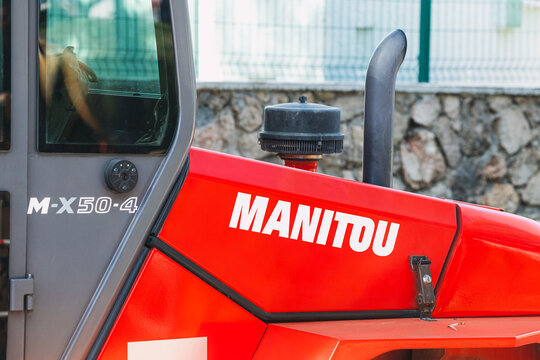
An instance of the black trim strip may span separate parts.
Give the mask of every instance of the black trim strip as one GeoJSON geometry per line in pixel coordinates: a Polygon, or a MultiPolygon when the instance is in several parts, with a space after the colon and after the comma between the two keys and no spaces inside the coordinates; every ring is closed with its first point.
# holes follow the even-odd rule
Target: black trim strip
{"type": "Polygon", "coordinates": [[[88,360],[94,360],[98,357],[122,308],[143,265],[149,252],[149,248],[144,247],[141,252],[121,289],[119,294],[113,305],[109,314],[106,319],[89,352],[86,358],[88,360]]]}
{"type": "Polygon", "coordinates": [[[0,121],[0,129],[3,133],[3,135],[0,139],[0,150],[10,150],[11,144],[11,110],[9,105],[10,101],[9,97],[11,94],[11,74],[12,70],[11,63],[11,34],[11,1],[4,1],[2,5],[3,14],[5,14],[3,17],[4,24],[2,30],[2,40],[3,44],[1,57],[3,62],[3,68],[1,69],[3,77],[2,86],[4,93],[8,94],[8,97],[0,107],[0,116],[4,117],[0,121]]]}
{"type": "Polygon", "coordinates": [[[153,227],[152,226],[151,234],[155,235],[159,234],[168,215],[186,179],[187,175],[189,171],[190,159],[189,154],[185,163],[172,189],[167,197],[167,199],[160,212],[153,227]]]}
{"type": "Polygon", "coordinates": [[[371,311],[340,311],[318,312],[291,312],[273,313],[267,312],[251,302],[189,259],[180,253],[162,240],[154,236],[150,236],[147,243],[147,246],[158,250],[188,270],[240,306],[254,315],[261,320],[268,323],[287,322],[322,321],[337,320],[377,319],[390,318],[412,318],[419,317],[419,310],[393,310],[371,311]]]}
{"type": "Polygon", "coordinates": [[[450,261],[453,257],[457,243],[461,233],[461,214],[460,209],[458,204],[456,204],[456,221],[457,225],[455,234],[444,262],[436,285],[434,290],[436,298],[438,296],[441,284],[442,284],[448,268],[450,261]]]}

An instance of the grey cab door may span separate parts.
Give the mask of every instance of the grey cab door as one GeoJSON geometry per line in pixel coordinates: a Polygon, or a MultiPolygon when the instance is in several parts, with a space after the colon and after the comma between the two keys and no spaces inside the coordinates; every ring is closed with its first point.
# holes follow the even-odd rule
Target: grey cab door
{"type": "MultiPolygon", "coordinates": [[[[9,20],[3,46],[10,61],[2,60],[2,74],[9,79],[0,90],[0,102],[3,116],[0,125],[0,224],[9,223],[1,228],[0,234],[9,244],[9,272],[11,292],[8,313],[7,355],[9,359],[78,359],[86,357],[106,321],[122,287],[144,250],[145,241],[155,225],[174,184],[186,163],[194,126],[195,92],[187,6],[185,1],[149,0],[33,0],[15,1],[1,0],[2,9],[7,11],[9,20]],[[11,104],[2,103],[3,93],[10,93],[11,104]]],[[[4,254],[0,241],[0,257],[4,254]]]]}

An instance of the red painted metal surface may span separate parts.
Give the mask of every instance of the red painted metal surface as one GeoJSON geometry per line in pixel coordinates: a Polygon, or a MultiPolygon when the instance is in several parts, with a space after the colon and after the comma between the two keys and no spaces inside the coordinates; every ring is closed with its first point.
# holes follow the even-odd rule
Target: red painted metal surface
{"type": "MultiPolygon", "coordinates": [[[[504,318],[484,318],[440,319],[436,321],[426,321],[415,319],[365,320],[284,324],[270,325],[255,355],[253,360],[279,359],[283,358],[301,360],[315,359],[350,360],[370,359],[386,352],[399,349],[501,348],[505,349],[519,347],[540,342],[540,317],[508,317],[504,318]]],[[[513,354],[517,352],[507,351],[506,354],[513,354]]],[[[456,354],[461,352],[447,351],[456,354]]],[[[527,357],[532,360],[537,357],[527,357]]]]}
{"type": "Polygon", "coordinates": [[[482,207],[431,198],[192,148],[190,171],[159,237],[221,281],[265,311],[279,312],[390,310],[415,309],[415,282],[407,261],[410,255],[428,255],[435,285],[439,280],[434,322],[406,319],[339,321],[266,325],[210,286],[156,250],[152,250],[103,349],[101,359],[126,359],[127,342],[200,337],[208,337],[208,358],[213,359],[269,359],[368,359],[396,349],[444,349],[446,359],[467,356],[489,357],[495,347],[502,350],[495,354],[516,359],[536,359],[539,347],[527,345],[540,341],[540,316],[508,317],[540,314],[540,224],[523,218],[482,207]],[[373,223],[373,237],[366,237],[368,225],[355,235],[352,223],[343,232],[343,243],[333,246],[341,225],[338,215],[373,223]],[[386,253],[375,247],[377,228],[382,222],[389,226],[382,234],[388,250],[393,224],[399,224],[394,247],[386,253]],[[310,231],[295,228],[302,209],[307,217],[304,227],[311,228],[309,222],[318,223],[310,231]],[[319,244],[327,212],[331,213],[326,242],[319,244]],[[457,234],[456,209],[461,220],[457,234]],[[256,202],[261,214],[252,212],[256,202]],[[477,316],[506,316],[491,319],[477,316]],[[449,259],[442,275],[444,259],[449,259]],[[456,240],[449,254],[450,246],[456,234],[456,240]],[[471,316],[457,320],[454,316],[471,316]]]}
{"type": "Polygon", "coordinates": [[[540,314],[540,223],[510,214],[464,204],[459,204],[462,216],[462,232],[437,297],[437,304],[433,316],[439,317],[460,316],[499,316],[540,314]]]}
{"type": "Polygon", "coordinates": [[[468,360],[472,359],[501,360],[536,360],[540,359],[540,344],[530,344],[515,348],[482,348],[474,349],[470,348],[456,349],[444,349],[445,356],[439,360],[468,360]]]}
{"type": "Polygon", "coordinates": [[[316,172],[317,170],[318,164],[318,160],[314,161],[302,161],[288,160],[284,160],[284,165],[288,167],[295,168],[303,170],[312,172],[316,172]]]}
{"type": "Polygon", "coordinates": [[[99,358],[116,360],[127,359],[128,342],[207,337],[208,350],[208,359],[251,359],[267,326],[211,287],[157,250],[152,250],[148,257],[124,306],[104,346],[99,358]]]}
{"type": "MultiPolygon", "coordinates": [[[[435,284],[456,231],[456,205],[452,202],[346,180],[208,151],[192,148],[189,174],[165,223],[159,237],[262,309],[269,312],[391,310],[402,309],[415,309],[415,282],[407,261],[410,255],[428,255],[432,262],[432,273],[435,284]],[[361,217],[376,224],[383,222],[400,224],[393,251],[385,256],[378,256],[374,248],[374,239],[364,251],[355,251],[349,241],[352,236],[349,224],[341,247],[332,246],[339,222],[332,221],[325,246],[316,243],[323,223],[325,210],[361,217]],[[269,200],[260,232],[229,227],[238,193],[249,195],[252,205],[256,195],[269,200]],[[297,239],[292,239],[294,217],[301,204],[309,207],[309,216],[313,216],[316,208],[321,208],[319,231],[308,243],[301,230],[297,239]],[[273,231],[269,234],[263,234],[279,200],[290,205],[290,222],[283,232],[273,231]]],[[[277,219],[281,221],[287,215],[282,213],[277,219]]],[[[389,230],[385,230],[388,245],[389,230]]]]}

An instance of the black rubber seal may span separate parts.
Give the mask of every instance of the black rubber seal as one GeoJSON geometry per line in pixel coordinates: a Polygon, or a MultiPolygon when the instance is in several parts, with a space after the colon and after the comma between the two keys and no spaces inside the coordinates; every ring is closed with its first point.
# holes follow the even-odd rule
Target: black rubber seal
{"type": "Polygon", "coordinates": [[[320,312],[283,312],[275,313],[267,312],[251,302],[182,254],[160,239],[152,235],[147,242],[147,246],[158,250],[179,264],[224,295],[249,312],[261,320],[267,323],[299,322],[316,321],[345,320],[372,319],[401,318],[415,318],[420,316],[418,310],[393,310],[371,311],[342,311],[320,312]]]}
{"type": "Polygon", "coordinates": [[[156,235],[160,233],[165,221],[166,220],[171,209],[176,200],[177,196],[185,181],[189,171],[190,157],[188,156],[184,165],[181,170],[180,174],[168,196],[166,201],[162,208],[150,233],[156,235]]]}
{"type": "Polygon", "coordinates": [[[457,243],[461,233],[461,218],[460,209],[458,204],[456,204],[456,221],[457,225],[455,234],[444,262],[436,285],[434,290],[436,298],[438,296],[441,284],[442,284],[445,276],[447,272],[448,268],[450,262],[453,257],[457,243]]]}
{"type": "Polygon", "coordinates": [[[149,248],[143,247],[134,265],[121,289],[119,294],[112,307],[100,331],[97,336],[95,341],[87,355],[86,360],[92,360],[97,359],[101,351],[120,312],[143,265],[149,252],[149,248]]]}

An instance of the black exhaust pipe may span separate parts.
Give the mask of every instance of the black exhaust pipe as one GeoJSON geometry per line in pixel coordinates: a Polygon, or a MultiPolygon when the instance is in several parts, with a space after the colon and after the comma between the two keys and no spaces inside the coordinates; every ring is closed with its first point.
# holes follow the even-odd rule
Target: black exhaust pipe
{"type": "Polygon", "coordinates": [[[381,186],[390,187],[392,179],[393,125],[393,118],[395,94],[395,84],[397,73],[406,53],[407,40],[403,30],[395,30],[386,37],[378,46],[372,56],[367,71],[365,87],[365,113],[364,136],[363,171],[363,182],[381,186]]]}

